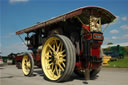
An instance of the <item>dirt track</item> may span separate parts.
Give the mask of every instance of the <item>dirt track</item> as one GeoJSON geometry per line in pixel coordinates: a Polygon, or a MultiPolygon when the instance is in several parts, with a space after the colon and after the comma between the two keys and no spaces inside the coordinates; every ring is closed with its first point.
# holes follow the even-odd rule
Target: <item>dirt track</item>
{"type": "MultiPolygon", "coordinates": [[[[0,67],[0,83],[1,83],[0,85],[61,85],[59,84],[64,85],[85,85],[85,83],[84,79],[79,77],[74,74],[72,76],[69,81],[61,83],[58,83],[50,82],[44,79],[43,76],[41,69],[35,69],[34,72],[35,75],[32,77],[25,77],[23,74],[21,69],[19,70],[14,66],[16,65],[5,65],[7,66],[0,67]]],[[[128,68],[121,69],[119,68],[116,69],[112,68],[103,68],[99,74],[98,73],[99,77],[97,77],[97,79],[92,80],[88,80],[86,84],[88,83],[88,85],[128,85],[128,68]]]]}

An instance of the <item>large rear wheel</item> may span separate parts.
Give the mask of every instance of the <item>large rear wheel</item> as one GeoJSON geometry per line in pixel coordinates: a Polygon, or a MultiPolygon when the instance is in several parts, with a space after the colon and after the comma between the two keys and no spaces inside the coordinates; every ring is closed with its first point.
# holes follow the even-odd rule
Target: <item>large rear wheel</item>
{"type": "Polygon", "coordinates": [[[70,78],[71,75],[74,70],[76,57],[75,54],[75,50],[73,45],[71,41],[71,39],[70,41],[67,37],[60,35],[54,35],[50,37],[46,40],[46,41],[43,46],[41,57],[41,61],[42,67],[45,77],[46,78],[51,81],[62,82],[60,81],[65,81],[70,78]]]}
{"type": "Polygon", "coordinates": [[[27,53],[23,56],[22,61],[22,70],[25,76],[32,76],[34,67],[34,61],[32,55],[29,53],[27,53]]]}

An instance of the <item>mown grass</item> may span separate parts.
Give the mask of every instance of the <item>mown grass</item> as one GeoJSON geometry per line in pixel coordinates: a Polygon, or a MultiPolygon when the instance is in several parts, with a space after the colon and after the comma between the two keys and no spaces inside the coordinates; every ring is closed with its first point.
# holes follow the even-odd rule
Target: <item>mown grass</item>
{"type": "Polygon", "coordinates": [[[128,56],[125,56],[124,59],[121,59],[117,61],[110,61],[107,66],[104,67],[108,67],[121,68],[128,68],[128,56]]]}

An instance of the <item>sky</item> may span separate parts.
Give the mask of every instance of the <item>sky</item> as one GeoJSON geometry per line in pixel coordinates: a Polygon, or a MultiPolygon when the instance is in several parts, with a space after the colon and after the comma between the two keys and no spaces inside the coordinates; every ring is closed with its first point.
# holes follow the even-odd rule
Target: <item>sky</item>
{"type": "MultiPolygon", "coordinates": [[[[128,4],[128,0],[0,0],[0,52],[2,52],[2,55],[7,55],[12,52],[15,53],[19,52],[23,52],[27,51],[27,49],[26,47],[20,39],[15,33],[16,33],[16,31],[29,27],[37,23],[38,22],[42,22],[52,18],[58,16],[76,9],[81,7],[90,6],[98,6],[104,8],[108,10],[114,14],[117,18],[116,22],[112,23],[106,30],[104,33],[104,37],[105,37],[103,44],[103,46],[107,44],[109,42],[111,42],[115,44],[126,43],[128,43],[128,4]]],[[[26,35],[22,35],[23,38],[26,35]]]]}

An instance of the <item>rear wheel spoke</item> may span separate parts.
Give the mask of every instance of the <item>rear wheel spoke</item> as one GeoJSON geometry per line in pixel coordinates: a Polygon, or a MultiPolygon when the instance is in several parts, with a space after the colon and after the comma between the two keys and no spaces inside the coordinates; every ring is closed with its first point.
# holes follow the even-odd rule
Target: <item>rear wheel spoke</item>
{"type": "Polygon", "coordinates": [[[57,67],[57,64],[55,67],[57,75],[58,76],[59,75],[59,71],[57,67]]]}
{"type": "Polygon", "coordinates": [[[63,49],[63,45],[64,44],[60,43],[60,51],[64,50],[63,49]]]}
{"type": "Polygon", "coordinates": [[[48,46],[53,52],[55,51],[49,43],[48,46]]]}
{"type": "Polygon", "coordinates": [[[59,52],[59,51],[61,44],[60,42],[59,45],[57,47],[57,52],[59,52]]]}
{"type": "Polygon", "coordinates": [[[63,55],[61,54],[58,56],[62,58],[66,57],[66,54],[63,55]]]}
{"type": "Polygon", "coordinates": [[[65,67],[65,65],[63,61],[62,65],[65,67]]]}
{"type": "Polygon", "coordinates": [[[63,71],[64,71],[64,68],[59,64],[58,63],[59,68],[63,71]]]}

